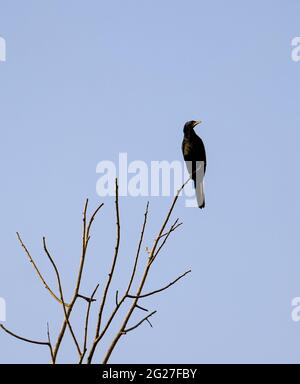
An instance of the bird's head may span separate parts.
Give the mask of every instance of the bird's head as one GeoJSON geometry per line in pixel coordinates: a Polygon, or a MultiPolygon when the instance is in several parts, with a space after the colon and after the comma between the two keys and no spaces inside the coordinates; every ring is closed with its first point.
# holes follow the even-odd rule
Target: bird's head
{"type": "Polygon", "coordinates": [[[201,121],[199,120],[193,120],[186,122],[184,126],[184,130],[183,128],[184,133],[188,133],[193,130],[194,127],[201,123],[201,121]]]}

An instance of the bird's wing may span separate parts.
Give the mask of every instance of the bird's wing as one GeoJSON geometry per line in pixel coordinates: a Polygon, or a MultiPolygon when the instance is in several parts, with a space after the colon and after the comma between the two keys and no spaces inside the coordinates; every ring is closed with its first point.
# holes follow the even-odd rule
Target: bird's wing
{"type": "Polygon", "coordinates": [[[196,136],[195,145],[193,149],[195,158],[196,159],[200,161],[204,161],[204,174],[206,170],[206,152],[204,144],[202,140],[199,136],[196,136]]]}

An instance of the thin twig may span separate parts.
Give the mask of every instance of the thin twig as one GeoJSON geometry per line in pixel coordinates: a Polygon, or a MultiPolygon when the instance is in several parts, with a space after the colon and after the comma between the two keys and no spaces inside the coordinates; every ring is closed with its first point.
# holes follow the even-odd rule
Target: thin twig
{"type": "Polygon", "coordinates": [[[49,346],[51,355],[51,360],[53,365],[55,363],[53,353],[53,349],[51,341],[50,334],[49,324],[47,321],[47,334],[49,346]]]}
{"type": "MultiPolygon", "coordinates": [[[[164,235],[164,238],[160,245],[158,249],[151,257],[149,255],[149,262],[152,263],[154,263],[153,262],[163,247],[168,239],[168,238],[173,231],[180,226],[176,223],[178,223],[179,219],[176,219],[174,223],[170,228],[168,232],[164,235]]],[[[159,239],[160,240],[162,236],[160,236],[159,239]]]]}
{"type": "Polygon", "coordinates": [[[191,270],[189,270],[187,271],[178,277],[173,281],[171,282],[167,285],[162,288],[155,290],[145,294],[142,294],[138,296],[134,295],[129,295],[128,293],[127,297],[133,299],[138,298],[138,299],[147,297],[163,291],[167,289],[173,285],[182,278],[188,274],[191,273],[191,270]]]}
{"type": "Polygon", "coordinates": [[[119,305],[118,296],[119,291],[117,290],[116,289],[115,299],[116,307],[120,306],[119,305]]]}
{"type": "Polygon", "coordinates": [[[104,203],[101,203],[96,209],[93,213],[89,221],[87,228],[87,238],[89,238],[90,232],[91,227],[94,220],[97,214],[102,207],[103,207],[104,203]]]}
{"type": "MultiPolygon", "coordinates": [[[[81,298],[89,303],[91,300],[91,298],[80,294],[78,294],[77,297],[80,298],[81,298]]],[[[92,299],[92,301],[96,301],[96,299],[92,299]]]]}
{"type": "Polygon", "coordinates": [[[26,338],[18,335],[9,330],[2,324],[0,324],[0,326],[5,332],[14,337],[20,340],[30,343],[40,345],[45,345],[49,347],[50,346],[48,341],[39,341],[31,339],[26,338]]]}
{"type": "Polygon", "coordinates": [[[161,238],[167,236],[169,236],[170,232],[172,232],[176,230],[176,229],[184,223],[181,222],[179,223],[174,226],[173,227],[171,231],[170,230],[164,233],[159,237],[161,238]]]}
{"type": "Polygon", "coordinates": [[[131,288],[136,272],[138,262],[141,248],[144,236],[145,229],[147,221],[148,212],[149,208],[149,202],[148,200],[146,207],[146,209],[144,215],[144,220],[140,236],[140,238],[138,246],[136,255],[133,269],[131,277],[126,291],[126,295],[128,294],[131,288]]]}
{"type": "Polygon", "coordinates": [[[147,318],[146,320],[150,326],[152,329],[153,327],[153,326],[149,319],[147,318]]]}
{"type": "Polygon", "coordinates": [[[84,341],[83,350],[82,354],[80,358],[79,364],[82,364],[82,362],[86,353],[87,349],[88,330],[90,313],[91,305],[94,301],[97,301],[94,298],[95,295],[99,286],[99,284],[97,284],[88,302],[87,310],[86,315],[85,324],[84,337],[84,341]]]}
{"type": "MultiPolygon", "coordinates": [[[[136,308],[140,309],[140,310],[148,312],[149,310],[137,304],[136,303],[136,308]]],[[[129,297],[128,295],[127,297],[129,297]]]]}
{"type": "MultiPolygon", "coordinates": [[[[123,333],[124,334],[125,334],[135,329],[140,326],[143,322],[148,320],[149,318],[150,317],[156,313],[158,311],[154,311],[152,312],[148,315],[135,325],[129,328],[124,330],[123,333]]],[[[150,322],[151,328],[152,326],[150,322]]]]}

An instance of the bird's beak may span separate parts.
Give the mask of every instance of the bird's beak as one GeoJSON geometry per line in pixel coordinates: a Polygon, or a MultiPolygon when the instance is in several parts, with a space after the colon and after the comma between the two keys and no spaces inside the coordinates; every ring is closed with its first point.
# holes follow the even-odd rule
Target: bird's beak
{"type": "Polygon", "coordinates": [[[197,122],[196,120],[193,127],[197,126],[199,124],[203,122],[199,120],[197,122]]]}

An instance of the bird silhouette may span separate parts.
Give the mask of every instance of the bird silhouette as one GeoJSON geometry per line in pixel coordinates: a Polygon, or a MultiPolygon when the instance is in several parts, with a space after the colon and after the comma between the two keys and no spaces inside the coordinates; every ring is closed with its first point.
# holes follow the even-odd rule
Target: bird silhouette
{"type": "Polygon", "coordinates": [[[204,191],[203,180],[206,170],[206,153],[204,144],[201,138],[194,132],[194,127],[201,123],[201,121],[192,120],[185,123],[183,131],[184,132],[184,136],[182,144],[182,151],[185,162],[190,176],[194,182],[194,186],[196,191],[196,195],[198,206],[201,209],[205,207],[205,198],[204,191]]]}

